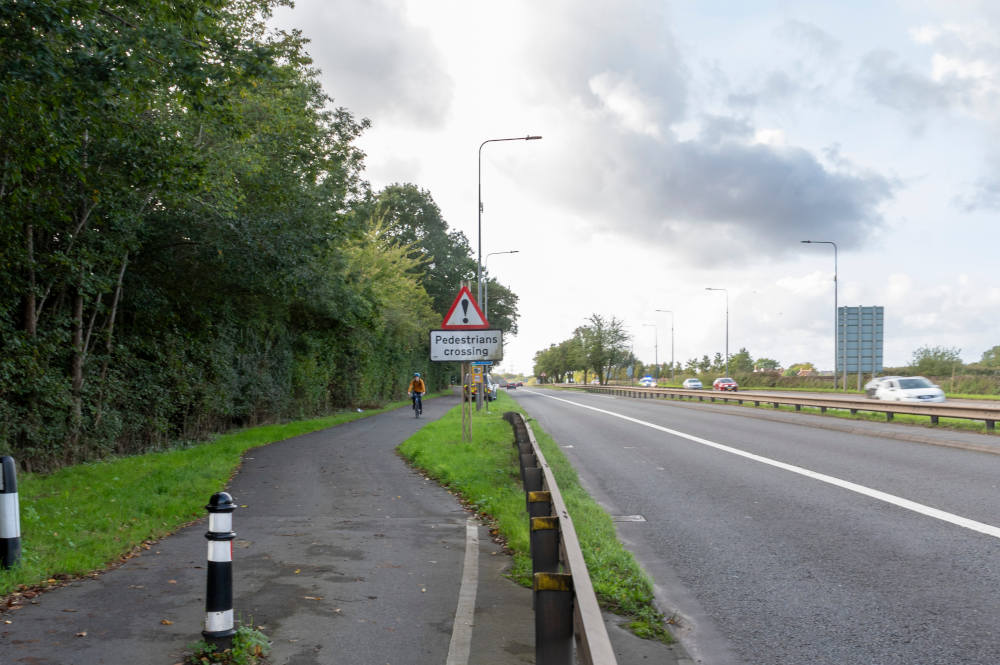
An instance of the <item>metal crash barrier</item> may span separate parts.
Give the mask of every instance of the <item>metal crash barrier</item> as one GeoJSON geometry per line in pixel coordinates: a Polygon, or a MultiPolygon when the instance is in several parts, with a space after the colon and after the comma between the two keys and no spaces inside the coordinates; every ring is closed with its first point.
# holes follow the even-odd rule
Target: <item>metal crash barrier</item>
{"type": "Polygon", "coordinates": [[[528,424],[520,413],[508,412],[503,416],[513,427],[520,460],[521,476],[526,495],[526,504],[530,522],[530,544],[534,578],[533,599],[535,613],[536,665],[618,665],[615,657],[572,521],[550,468],[528,424]]]}
{"type": "Polygon", "coordinates": [[[887,421],[892,421],[895,414],[904,414],[930,417],[931,424],[938,424],[940,417],[983,421],[987,432],[994,433],[996,421],[1000,419],[1000,408],[986,404],[978,405],[939,403],[926,404],[906,402],[875,401],[851,396],[799,397],[750,391],[730,392],[660,388],[639,388],[635,387],[562,384],[558,387],[639,399],[649,398],[656,399],[689,400],[744,404],[751,403],[758,408],[762,404],[769,404],[774,408],[781,406],[794,406],[798,412],[803,406],[817,408],[824,414],[828,408],[848,411],[853,415],[860,411],[884,413],[887,421]]]}

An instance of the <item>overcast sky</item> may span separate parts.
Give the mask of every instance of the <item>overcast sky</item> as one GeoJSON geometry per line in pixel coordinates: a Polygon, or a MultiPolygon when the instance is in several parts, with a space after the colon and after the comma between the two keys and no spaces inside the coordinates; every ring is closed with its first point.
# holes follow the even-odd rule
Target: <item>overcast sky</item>
{"type": "Polygon", "coordinates": [[[375,188],[407,181],[431,192],[449,225],[477,244],[477,155],[483,140],[538,134],[544,139],[487,144],[482,157],[483,254],[518,249],[518,254],[489,256],[489,271],[520,295],[520,334],[506,343],[503,369],[529,373],[534,352],[566,339],[592,312],[621,318],[633,334],[635,353],[646,362],[670,360],[672,318],[676,361],[724,351],[726,295],[705,288],[728,288],[730,353],[746,346],[752,356],[833,369],[834,257],[831,245],[801,245],[803,238],[838,243],[839,305],[885,306],[885,365],[905,365],[920,345],[956,347],[968,363],[999,342],[1000,280],[1000,2],[966,0],[765,1],[513,0],[492,3],[436,0],[297,0],[296,8],[275,14],[275,26],[302,29],[333,103],[373,122],[359,143],[367,153],[367,178],[375,188]]]}

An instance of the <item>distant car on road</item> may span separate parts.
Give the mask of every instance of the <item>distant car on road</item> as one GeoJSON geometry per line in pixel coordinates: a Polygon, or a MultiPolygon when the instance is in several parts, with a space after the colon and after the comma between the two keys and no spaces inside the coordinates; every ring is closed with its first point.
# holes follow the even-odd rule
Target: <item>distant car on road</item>
{"type": "Polygon", "coordinates": [[[688,378],[683,381],[682,386],[685,389],[694,390],[703,388],[703,384],[699,379],[695,378],[688,378]]]}
{"type": "Polygon", "coordinates": [[[713,384],[713,390],[726,391],[731,391],[733,392],[738,391],[738,384],[732,378],[724,377],[714,379],[713,384]]]}
{"type": "Polygon", "coordinates": [[[920,376],[908,377],[888,376],[874,378],[865,385],[865,392],[867,397],[881,400],[926,403],[937,403],[945,401],[945,394],[941,388],[924,377],[920,376]]]}
{"type": "Polygon", "coordinates": [[[653,377],[647,376],[643,376],[639,381],[639,385],[642,387],[656,387],[657,383],[653,377]]]}

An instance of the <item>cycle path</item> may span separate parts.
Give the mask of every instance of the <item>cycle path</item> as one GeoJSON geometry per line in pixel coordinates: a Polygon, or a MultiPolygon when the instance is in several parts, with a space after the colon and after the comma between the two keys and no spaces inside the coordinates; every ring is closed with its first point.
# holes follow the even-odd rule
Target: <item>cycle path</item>
{"type": "MultiPolygon", "coordinates": [[[[407,465],[394,450],[419,427],[457,403],[457,396],[425,401],[423,418],[416,420],[408,407],[251,450],[227,488],[240,508],[234,514],[234,608],[238,617],[261,627],[274,643],[269,661],[276,665],[426,665],[477,663],[488,665],[535,662],[531,593],[503,577],[511,561],[491,539],[486,527],[473,520],[455,496],[407,465]],[[458,619],[472,639],[465,652],[453,637],[463,576],[469,547],[477,557],[474,616],[458,619]]],[[[0,644],[0,663],[39,665],[156,665],[180,663],[190,644],[200,639],[204,614],[206,526],[205,519],[168,537],[117,568],[39,595],[20,609],[0,615],[0,644]]],[[[608,620],[620,662],[676,662],[672,649],[635,639],[608,620]]]]}

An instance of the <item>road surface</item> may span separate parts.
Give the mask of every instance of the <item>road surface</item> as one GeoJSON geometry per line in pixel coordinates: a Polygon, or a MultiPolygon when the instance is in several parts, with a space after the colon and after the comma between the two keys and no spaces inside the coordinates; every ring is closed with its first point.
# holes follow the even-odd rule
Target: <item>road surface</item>
{"type": "Polygon", "coordinates": [[[662,609],[677,612],[681,637],[691,654],[708,664],[973,664],[1000,663],[1000,519],[1000,455],[887,439],[732,414],[711,405],[685,404],[526,388],[510,393],[564,449],[590,492],[618,518],[646,521],[619,521],[619,533],[654,579],[662,609]]]}

